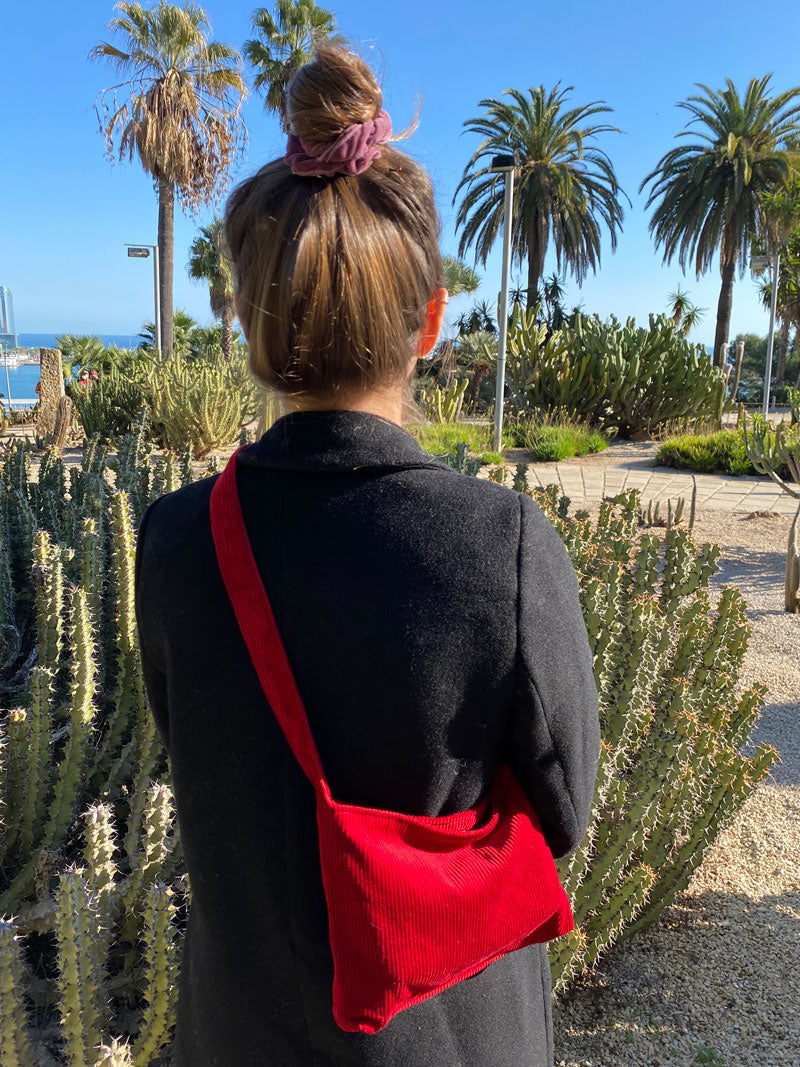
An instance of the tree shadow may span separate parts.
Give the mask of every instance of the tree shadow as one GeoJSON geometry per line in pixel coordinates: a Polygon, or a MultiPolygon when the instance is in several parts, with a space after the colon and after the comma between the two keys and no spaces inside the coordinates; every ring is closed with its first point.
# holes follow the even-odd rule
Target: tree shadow
{"type": "Polygon", "coordinates": [[[771,768],[768,782],[783,786],[800,786],[800,703],[796,702],[778,702],[765,704],[758,722],[754,728],[748,743],[742,750],[743,755],[751,756],[755,746],[762,744],[771,744],[779,751],[780,759],[771,768]],[[786,726],[792,722],[795,728],[790,731],[786,726]]]}
{"type": "Polygon", "coordinates": [[[737,586],[747,598],[747,590],[751,589],[755,593],[762,593],[767,586],[774,586],[778,601],[773,612],[772,608],[765,609],[758,607],[752,609],[752,615],[764,614],[783,613],[783,584],[785,569],[785,555],[778,551],[760,551],[748,545],[732,548],[724,548],[718,566],[718,570],[711,580],[713,585],[733,584],[737,586]]]}

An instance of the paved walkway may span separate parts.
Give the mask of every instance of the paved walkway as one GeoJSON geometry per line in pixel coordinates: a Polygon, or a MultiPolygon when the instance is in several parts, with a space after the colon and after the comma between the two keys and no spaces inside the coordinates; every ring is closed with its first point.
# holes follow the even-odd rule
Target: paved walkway
{"type": "MultiPolygon", "coordinates": [[[[693,486],[692,472],[652,466],[657,446],[649,444],[612,446],[601,454],[555,463],[528,463],[528,483],[530,487],[558,484],[575,506],[599,501],[631,488],[639,488],[643,505],[659,499],[665,512],[665,501],[684,497],[689,507],[693,486]],[[615,453],[619,453],[619,460],[615,463],[615,453]]],[[[697,485],[697,508],[737,512],[772,511],[791,516],[796,513],[800,501],[783,492],[769,477],[753,477],[710,474],[694,474],[697,485]]],[[[515,450],[506,454],[507,465],[512,473],[516,462],[524,461],[524,453],[515,450]]],[[[490,467],[483,467],[480,476],[487,476],[490,467]]]]}
{"type": "MultiPolygon", "coordinates": [[[[528,483],[530,487],[558,484],[574,506],[599,501],[633,487],[640,489],[643,504],[658,500],[662,501],[662,512],[666,511],[666,501],[685,497],[688,509],[693,487],[692,472],[652,466],[659,445],[651,442],[623,442],[611,445],[602,453],[556,463],[528,463],[528,483]]],[[[696,474],[698,509],[739,512],[772,511],[793,517],[800,501],[781,491],[770,478],[704,474],[696,474]]],[[[507,485],[511,482],[516,462],[525,462],[527,455],[522,449],[510,449],[506,451],[507,485]]],[[[65,448],[63,457],[66,466],[81,464],[82,448],[65,448]]],[[[15,427],[6,437],[19,436],[29,430],[15,427]]],[[[219,451],[222,463],[235,446],[219,451]]],[[[492,464],[481,469],[479,477],[487,477],[492,464]]],[[[32,475],[36,472],[39,463],[33,462],[32,475]]]]}

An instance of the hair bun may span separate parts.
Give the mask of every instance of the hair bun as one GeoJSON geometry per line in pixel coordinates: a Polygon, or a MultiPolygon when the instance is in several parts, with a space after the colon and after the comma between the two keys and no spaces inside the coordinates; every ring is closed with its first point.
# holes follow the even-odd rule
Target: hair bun
{"type": "Polygon", "coordinates": [[[336,140],[349,126],[377,118],[382,108],[382,93],[373,73],[367,64],[355,53],[329,40],[318,42],[313,60],[299,69],[288,84],[286,95],[286,109],[291,131],[299,137],[319,143],[336,140]]]}

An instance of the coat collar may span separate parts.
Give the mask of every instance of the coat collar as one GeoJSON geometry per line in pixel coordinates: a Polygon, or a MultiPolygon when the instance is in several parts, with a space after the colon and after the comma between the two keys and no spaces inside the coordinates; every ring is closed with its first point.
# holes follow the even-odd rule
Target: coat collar
{"type": "Polygon", "coordinates": [[[367,412],[338,409],[321,411],[295,411],[278,418],[258,441],[242,449],[238,457],[243,464],[302,470],[354,470],[362,468],[428,467],[450,471],[450,467],[425,452],[413,436],[397,424],[382,416],[367,412]]]}

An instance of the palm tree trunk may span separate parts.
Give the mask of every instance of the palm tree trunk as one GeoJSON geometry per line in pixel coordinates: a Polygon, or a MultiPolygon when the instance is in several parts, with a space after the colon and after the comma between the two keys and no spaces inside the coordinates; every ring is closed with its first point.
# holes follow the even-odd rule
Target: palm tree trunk
{"type": "MultiPolygon", "coordinates": [[[[732,306],[732,297],[736,263],[736,255],[730,255],[727,259],[723,259],[721,266],[722,282],[717,312],[713,359],[714,364],[719,367],[723,366],[723,352],[722,345],[727,342],[730,329],[730,321],[732,306]]],[[[727,243],[723,237],[723,250],[727,243]]]]}
{"type": "Polygon", "coordinates": [[[222,344],[223,354],[226,362],[230,362],[232,353],[233,333],[232,326],[234,314],[234,308],[230,305],[226,305],[223,309],[221,318],[222,322],[222,344]]]}
{"type": "Polygon", "coordinates": [[[169,359],[172,355],[174,341],[173,302],[174,244],[174,207],[175,191],[174,184],[159,176],[158,185],[159,211],[158,216],[158,240],[160,263],[161,337],[157,340],[160,345],[163,359],[169,359]]]}
{"type": "Polygon", "coordinates": [[[474,413],[474,408],[478,398],[479,389],[483,377],[488,367],[484,364],[477,364],[474,369],[469,398],[467,406],[470,413],[474,413]]]}
{"type": "Polygon", "coordinates": [[[775,380],[774,384],[777,389],[784,385],[785,371],[788,349],[790,324],[788,320],[782,318],[781,323],[778,358],[775,380]]]}
{"type": "Polygon", "coordinates": [[[526,308],[530,309],[537,303],[539,284],[542,276],[548,236],[548,229],[546,217],[537,212],[532,222],[529,240],[528,271],[528,280],[526,308]]]}

